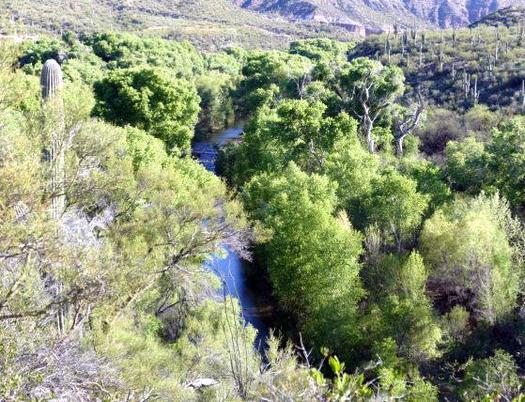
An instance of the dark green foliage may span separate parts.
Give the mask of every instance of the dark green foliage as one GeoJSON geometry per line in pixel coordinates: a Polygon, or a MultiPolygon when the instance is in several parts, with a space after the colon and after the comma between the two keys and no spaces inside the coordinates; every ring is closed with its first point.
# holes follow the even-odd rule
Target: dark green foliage
{"type": "Polygon", "coordinates": [[[125,68],[141,66],[158,67],[166,67],[174,76],[188,78],[204,71],[204,60],[200,53],[191,44],[184,42],[168,41],[153,37],[141,37],[129,34],[110,33],[94,34],[84,39],[85,43],[92,47],[95,54],[108,64],[108,68],[125,68]]]}
{"type": "Polygon", "coordinates": [[[204,138],[208,135],[230,126],[235,122],[235,112],[233,102],[231,95],[234,90],[235,85],[233,77],[229,75],[215,71],[210,71],[198,78],[196,83],[197,89],[200,99],[200,110],[198,122],[196,129],[198,137],[204,138]]]}
{"type": "Polygon", "coordinates": [[[166,142],[169,149],[176,148],[180,150],[188,150],[197,118],[199,98],[193,85],[184,80],[172,78],[162,70],[150,68],[133,68],[113,71],[104,79],[95,83],[94,89],[97,102],[94,109],[94,114],[120,126],[131,125],[145,130],[166,142]]]}
{"type": "Polygon", "coordinates": [[[24,66],[29,64],[33,65],[38,63],[42,64],[49,59],[53,59],[58,61],[65,56],[66,45],[56,38],[45,37],[35,42],[30,42],[26,45],[24,47],[22,51],[22,55],[19,59],[20,66],[24,66]]]}
{"type": "Polygon", "coordinates": [[[278,94],[285,97],[296,96],[303,91],[313,66],[311,61],[304,57],[276,51],[266,52],[254,51],[247,55],[246,62],[242,70],[243,78],[239,85],[239,106],[242,114],[247,115],[251,113],[264,103],[261,99],[259,90],[272,91],[275,95],[278,94]]]}

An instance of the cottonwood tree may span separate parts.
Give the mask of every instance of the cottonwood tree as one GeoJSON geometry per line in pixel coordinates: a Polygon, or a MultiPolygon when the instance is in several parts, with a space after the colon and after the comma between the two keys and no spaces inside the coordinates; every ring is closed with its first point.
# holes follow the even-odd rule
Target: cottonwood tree
{"type": "Polygon", "coordinates": [[[466,200],[457,200],[449,207],[440,209],[425,223],[420,239],[422,253],[430,270],[430,278],[429,287],[435,295],[446,295],[449,300],[456,300],[471,308],[478,320],[493,324],[502,318],[513,309],[516,304],[519,286],[519,275],[522,251],[519,238],[515,240],[516,235],[514,227],[520,226],[512,216],[507,202],[496,195],[491,197],[483,194],[474,199],[466,200]]]}
{"type": "Polygon", "coordinates": [[[394,170],[388,169],[379,176],[373,179],[371,183],[371,191],[364,202],[365,206],[365,214],[368,225],[376,224],[389,243],[394,245],[398,251],[402,251],[403,243],[410,239],[415,229],[420,225],[423,215],[427,208],[429,197],[417,191],[417,183],[409,178],[400,174],[394,170]]]}
{"type": "Polygon", "coordinates": [[[247,185],[244,193],[245,203],[253,218],[258,219],[263,228],[272,234],[265,247],[268,253],[270,277],[277,296],[284,307],[295,315],[310,344],[339,348],[349,344],[357,310],[357,303],[363,295],[359,277],[360,266],[358,260],[361,250],[361,236],[352,227],[345,215],[334,217],[336,199],[332,184],[326,177],[303,173],[292,163],[281,173],[262,174],[253,178],[247,185]]]}
{"type": "Polygon", "coordinates": [[[96,100],[94,114],[120,126],[130,125],[142,129],[163,140],[169,149],[188,150],[198,116],[199,106],[199,98],[193,84],[186,80],[173,78],[163,70],[148,67],[117,70],[109,73],[103,80],[96,82],[94,88],[96,100]]]}
{"type": "Polygon", "coordinates": [[[343,101],[354,115],[358,117],[361,123],[361,129],[366,139],[369,151],[372,153],[376,151],[375,141],[372,134],[374,126],[382,117],[386,115],[396,99],[404,93],[404,75],[402,70],[395,66],[383,66],[380,62],[366,58],[356,58],[340,75],[337,90],[343,101]]]}

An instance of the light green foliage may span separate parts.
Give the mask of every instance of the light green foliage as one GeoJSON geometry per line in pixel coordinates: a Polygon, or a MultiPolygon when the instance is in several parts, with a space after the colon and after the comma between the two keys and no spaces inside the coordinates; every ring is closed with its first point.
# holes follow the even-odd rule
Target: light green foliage
{"type": "Polygon", "coordinates": [[[293,400],[315,400],[321,397],[325,394],[324,383],[324,377],[318,382],[313,380],[322,377],[322,374],[316,371],[314,376],[309,368],[299,363],[295,346],[289,341],[283,348],[281,340],[271,333],[267,341],[267,349],[264,355],[268,362],[266,366],[267,368],[257,380],[254,387],[254,391],[252,395],[261,398],[273,399],[286,398],[293,400]]]}
{"type": "MultiPolygon", "coordinates": [[[[396,256],[388,255],[376,265],[367,268],[364,272],[370,291],[372,303],[364,320],[366,327],[366,332],[371,335],[367,342],[383,342],[386,338],[395,341],[395,353],[400,357],[414,363],[418,363],[439,356],[438,346],[441,340],[442,334],[432,308],[431,302],[424,291],[428,275],[421,256],[416,252],[412,252],[407,258],[401,260],[396,256]]],[[[387,367],[393,368],[397,366],[394,359],[386,357],[387,367]]],[[[381,359],[384,351],[384,347],[376,347],[376,352],[381,359]]]]}
{"type": "Polygon", "coordinates": [[[377,155],[369,153],[361,144],[358,140],[356,126],[354,125],[353,130],[345,133],[347,137],[336,143],[332,151],[328,156],[325,164],[323,170],[332,180],[338,184],[337,188],[338,202],[349,214],[353,223],[361,227],[365,225],[366,217],[363,209],[366,198],[372,192],[372,182],[379,177],[379,170],[380,160],[377,155]]]}
{"type": "Polygon", "coordinates": [[[486,166],[488,157],[484,144],[477,141],[473,138],[469,138],[462,142],[457,142],[453,141],[448,143],[446,149],[446,163],[447,173],[453,186],[459,190],[475,194],[480,191],[484,183],[486,176],[486,166]]]}
{"type": "Polygon", "coordinates": [[[242,68],[246,61],[247,51],[241,48],[233,47],[229,47],[220,52],[206,54],[206,61],[207,69],[211,71],[216,71],[234,77],[240,76],[242,68]]]}
{"type": "Polygon", "coordinates": [[[159,167],[168,162],[168,158],[164,143],[160,139],[153,137],[138,129],[132,128],[126,128],[127,151],[131,156],[133,160],[133,166],[136,172],[141,167],[150,163],[159,165],[159,167]]]}
{"type": "Polygon", "coordinates": [[[478,318],[491,324],[501,319],[512,310],[515,304],[518,290],[519,267],[515,262],[515,257],[521,253],[517,247],[509,243],[513,236],[509,228],[515,225],[507,203],[496,195],[492,197],[481,195],[477,198],[470,200],[457,200],[450,206],[436,212],[433,217],[426,222],[421,237],[421,250],[430,269],[431,275],[440,292],[445,292],[452,286],[460,286],[464,291],[471,292],[475,306],[475,311],[478,318]]]}
{"type": "Polygon", "coordinates": [[[314,39],[307,39],[291,42],[289,52],[292,54],[297,54],[308,58],[317,62],[325,62],[329,61],[341,63],[347,61],[347,53],[354,45],[353,43],[349,42],[344,43],[325,38],[318,38],[314,39]]]}
{"type": "Polygon", "coordinates": [[[128,124],[143,129],[166,142],[169,149],[188,150],[197,118],[199,99],[194,86],[187,81],[173,78],[162,70],[147,68],[141,69],[115,70],[105,78],[95,84],[95,93],[97,102],[94,111],[95,115],[100,116],[113,123],[123,126],[128,124]]]}
{"type": "Polygon", "coordinates": [[[395,245],[400,250],[404,242],[409,240],[421,223],[423,215],[428,206],[428,197],[422,194],[417,191],[417,183],[394,170],[388,169],[379,176],[371,181],[371,191],[365,202],[366,219],[369,225],[376,224],[382,231],[386,237],[387,241],[395,245]]]}
{"type": "Polygon", "coordinates": [[[445,342],[452,345],[458,342],[462,342],[470,333],[469,326],[470,313],[462,306],[456,305],[446,314],[442,317],[441,324],[444,334],[445,342]]]}
{"type": "Polygon", "coordinates": [[[294,161],[302,170],[309,172],[318,172],[322,170],[326,162],[337,148],[344,149],[344,144],[353,144],[357,143],[356,134],[356,122],[346,114],[341,114],[334,118],[323,116],[326,106],[320,102],[311,103],[305,100],[282,100],[275,109],[262,108],[246,128],[243,143],[234,151],[237,157],[234,168],[235,181],[240,184],[258,172],[282,170],[290,161],[294,161]]]}
{"type": "Polygon", "coordinates": [[[353,229],[344,214],[334,219],[335,195],[333,185],[324,177],[315,175],[309,176],[292,164],[281,174],[264,174],[254,177],[246,187],[244,197],[249,212],[272,234],[266,246],[270,276],[277,296],[284,307],[296,315],[302,328],[310,341],[320,346],[340,347],[350,340],[349,336],[353,332],[356,304],[363,294],[358,275],[359,271],[358,257],[361,252],[360,237],[353,229]]]}
{"type": "Polygon", "coordinates": [[[292,54],[297,54],[308,58],[316,63],[312,73],[314,79],[327,81],[334,78],[336,70],[346,63],[348,51],[354,46],[354,42],[347,42],[345,43],[325,38],[319,38],[315,39],[308,39],[291,42],[289,52],[292,54]]]}
{"type": "Polygon", "coordinates": [[[154,316],[145,315],[135,318],[135,324],[129,319],[121,319],[115,322],[111,330],[100,345],[102,349],[123,371],[124,379],[139,388],[154,388],[156,396],[162,400],[187,401],[210,400],[241,400],[235,392],[236,385],[231,366],[232,359],[239,356],[246,367],[250,382],[253,383],[259,372],[259,358],[252,346],[255,334],[252,328],[243,328],[238,319],[238,307],[233,310],[227,308],[229,301],[221,302],[207,301],[191,310],[185,320],[184,327],[174,343],[166,344],[150,331],[152,322],[159,322],[154,316]],[[198,390],[190,386],[192,382],[201,378],[214,379],[218,385],[198,390]],[[240,349],[233,349],[231,328],[227,325],[234,326],[239,336],[235,341],[240,349]]]}
{"type": "Polygon", "coordinates": [[[463,401],[480,400],[514,400],[513,398],[517,397],[522,387],[521,382],[518,376],[516,363],[512,356],[503,350],[496,350],[493,356],[488,358],[476,360],[470,360],[466,365],[465,376],[464,381],[459,391],[460,397],[463,401]]]}

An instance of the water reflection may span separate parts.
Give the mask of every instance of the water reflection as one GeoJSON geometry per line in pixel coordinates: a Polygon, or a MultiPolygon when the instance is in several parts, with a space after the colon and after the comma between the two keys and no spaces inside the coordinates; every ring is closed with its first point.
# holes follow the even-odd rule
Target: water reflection
{"type": "MultiPolygon", "coordinates": [[[[269,334],[269,327],[267,323],[271,319],[272,308],[256,284],[249,280],[248,273],[256,269],[251,262],[244,260],[232,251],[225,249],[225,258],[215,257],[207,263],[207,267],[215,272],[222,279],[225,293],[238,298],[242,308],[243,318],[255,328],[258,332],[256,343],[261,345],[269,334]]],[[[193,143],[192,154],[197,157],[202,165],[210,171],[215,172],[215,165],[219,149],[240,137],[243,131],[242,125],[221,131],[211,136],[209,140],[193,143]]]]}

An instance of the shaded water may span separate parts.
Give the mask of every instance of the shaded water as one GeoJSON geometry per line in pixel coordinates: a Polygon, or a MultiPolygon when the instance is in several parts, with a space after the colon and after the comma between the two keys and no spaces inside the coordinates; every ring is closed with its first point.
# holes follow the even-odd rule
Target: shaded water
{"type": "MultiPolygon", "coordinates": [[[[222,280],[225,294],[238,298],[241,306],[244,320],[258,330],[257,342],[262,344],[268,335],[273,313],[273,306],[268,300],[269,289],[265,285],[250,277],[249,273],[258,269],[253,263],[245,260],[232,251],[225,249],[227,256],[223,258],[215,257],[207,264],[222,280]]],[[[243,130],[242,125],[224,130],[213,135],[208,140],[194,143],[192,150],[193,155],[197,157],[202,165],[207,169],[215,173],[215,165],[219,149],[241,137],[243,130]]]]}

